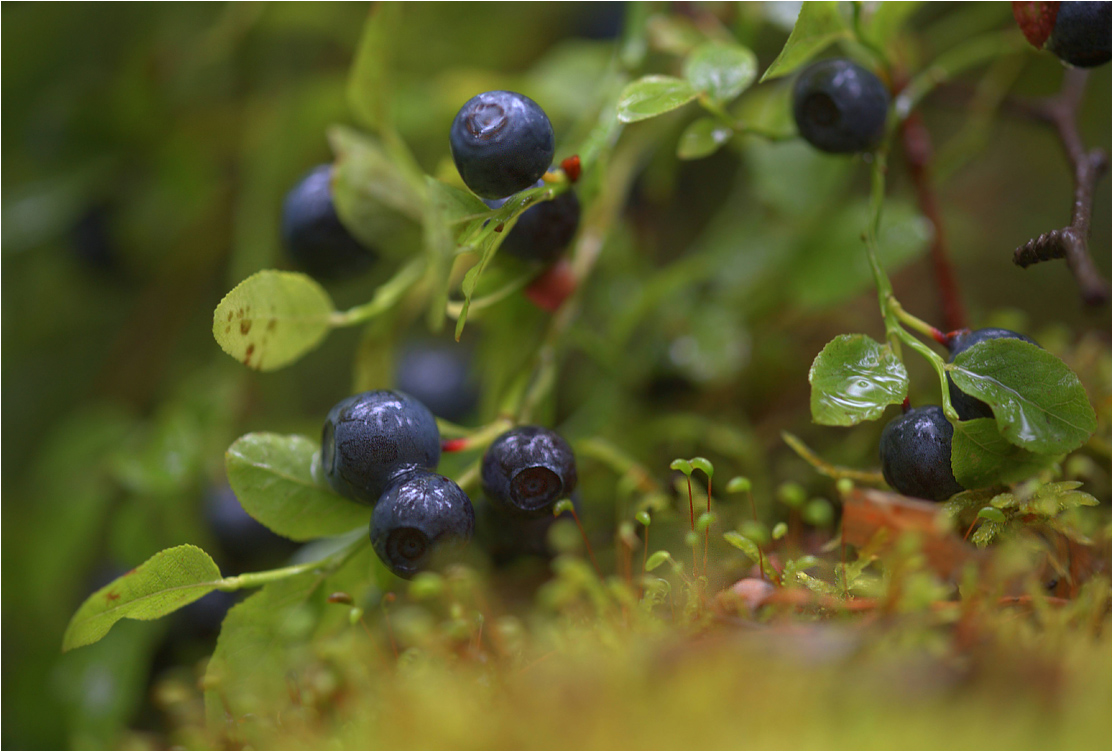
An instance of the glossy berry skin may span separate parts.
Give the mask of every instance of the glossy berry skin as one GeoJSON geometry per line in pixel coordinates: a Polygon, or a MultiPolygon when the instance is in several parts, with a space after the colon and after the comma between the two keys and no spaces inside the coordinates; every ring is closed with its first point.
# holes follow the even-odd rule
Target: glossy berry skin
{"type": "Polygon", "coordinates": [[[1113,5],[1109,2],[1012,2],[1014,15],[1026,37],[1033,46],[1050,51],[1063,61],[1077,67],[1097,67],[1111,60],[1111,12],[1113,5]]]}
{"type": "Polygon", "coordinates": [[[452,480],[421,469],[399,475],[386,489],[375,506],[370,525],[370,537],[374,550],[395,575],[408,579],[427,567],[436,549],[453,544],[463,544],[471,539],[475,525],[475,514],[469,497],[452,480]]]}
{"type": "Polygon", "coordinates": [[[803,71],[796,80],[793,98],[794,117],[800,135],[817,148],[825,152],[844,154],[870,150],[879,143],[883,135],[890,99],[887,89],[878,77],[864,68],[846,59],[826,59],[813,64],[803,71]]]}
{"type": "Polygon", "coordinates": [[[441,449],[440,436],[433,414],[418,400],[402,392],[379,390],[358,394],[341,401],[329,412],[322,433],[321,462],[328,482],[335,492],[350,499],[374,505],[389,483],[400,474],[417,469],[433,469],[439,461],[441,449]]]}
{"type": "Polygon", "coordinates": [[[285,247],[296,265],[314,277],[322,279],[335,279],[362,273],[372,265],[377,256],[351,235],[341,222],[336,212],[332,196],[331,181],[333,169],[328,163],[313,168],[287,195],[283,206],[282,235],[285,247]]]}
{"type": "MultiPolygon", "coordinates": [[[[516,222],[501,244],[500,250],[524,261],[552,264],[573,239],[579,224],[581,210],[578,199],[573,191],[569,190],[549,201],[544,201],[533,205],[519,216],[516,222]]],[[[484,201],[492,209],[498,209],[504,205],[508,198],[484,201]]],[[[543,186],[543,180],[538,180],[531,188],[543,186]]]]}
{"type": "Polygon", "coordinates": [[[460,109],[451,126],[450,143],[454,161],[461,177],[470,190],[483,198],[496,199],[506,197],[530,187],[542,176],[552,163],[555,150],[554,133],[549,119],[537,103],[522,94],[500,90],[482,93],[472,98],[460,109]]]}
{"type": "Polygon", "coordinates": [[[511,430],[498,437],[487,450],[482,460],[482,484],[486,495],[496,509],[505,515],[523,518],[535,518],[550,514],[556,502],[569,496],[575,488],[577,480],[575,458],[569,445],[556,432],[537,426],[522,426],[511,430]]]}
{"type": "MultiPolygon", "coordinates": [[[[987,328],[973,331],[963,331],[953,337],[949,344],[951,352],[951,361],[962,352],[981,342],[996,339],[1017,339],[1039,346],[1035,341],[1014,331],[998,328],[987,328]]],[[[994,418],[992,410],[986,403],[961,391],[954,383],[948,374],[948,388],[951,402],[960,419],[964,421],[979,418],[994,418]]]]}
{"type": "Polygon", "coordinates": [[[479,393],[473,377],[470,350],[456,343],[431,343],[410,344],[401,351],[395,369],[395,383],[399,390],[411,395],[427,406],[434,415],[453,422],[459,422],[473,412],[478,405],[479,393]]]}
{"type": "Polygon", "coordinates": [[[939,406],[927,406],[913,409],[889,422],[882,431],[880,446],[880,456],[884,478],[895,490],[904,495],[941,502],[964,490],[955,479],[951,467],[951,449],[953,429],[939,406]]]}

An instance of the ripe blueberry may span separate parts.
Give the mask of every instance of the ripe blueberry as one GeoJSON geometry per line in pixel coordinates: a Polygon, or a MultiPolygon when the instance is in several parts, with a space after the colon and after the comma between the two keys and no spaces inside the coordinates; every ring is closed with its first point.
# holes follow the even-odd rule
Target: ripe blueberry
{"type": "Polygon", "coordinates": [[[538,104],[526,96],[511,91],[492,91],[476,95],[461,108],[451,125],[450,144],[455,164],[465,184],[480,197],[494,199],[510,196],[533,185],[551,165],[555,150],[553,129],[547,116],[538,104]]]}
{"type": "Polygon", "coordinates": [[[422,470],[415,470],[396,477],[376,503],[370,526],[370,539],[378,557],[398,576],[408,579],[427,567],[436,549],[452,543],[466,543],[472,536],[475,524],[475,515],[470,499],[454,482],[438,474],[422,470]]]}
{"type": "Polygon", "coordinates": [[[331,189],[332,165],[322,164],[313,169],[287,194],[283,208],[282,233],[285,246],[293,261],[312,276],[324,279],[332,279],[358,274],[369,268],[376,258],[376,254],[362,245],[342,224],[336,212],[331,189]]]}
{"type": "Polygon", "coordinates": [[[813,64],[802,72],[795,83],[793,105],[795,121],[800,135],[819,150],[832,153],[852,153],[869,150],[878,144],[883,135],[890,98],[887,89],[878,77],[871,72],[846,59],[826,59],[813,64]]]}
{"type": "MultiPolygon", "coordinates": [[[[950,340],[951,361],[962,352],[981,342],[996,339],[1017,339],[1039,346],[1036,342],[1026,336],[1010,330],[998,328],[986,328],[972,331],[962,331],[950,340]]],[[[948,386],[951,402],[960,419],[964,421],[979,418],[994,418],[992,410],[986,403],[961,391],[948,374],[948,386]]]]}
{"type": "Polygon", "coordinates": [[[939,406],[927,406],[913,409],[889,422],[882,431],[880,446],[880,455],[884,479],[901,494],[941,502],[964,490],[955,479],[951,467],[951,448],[953,429],[939,406]]]}
{"type": "Polygon", "coordinates": [[[329,484],[336,493],[360,502],[374,504],[394,477],[411,470],[435,468],[440,458],[441,447],[439,432],[433,415],[421,402],[406,394],[394,391],[378,390],[358,394],[341,401],[329,412],[322,433],[321,461],[329,484]]]}
{"type": "MultiPolygon", "coordinates": [[[[552,200],[535,204],[521,214],[501,245],[500,250],[525,261],[536,261],[547,265],[553,263],[575,235],[580,220],[580,204],[574,192],[569,189],[552,200]]],[[[492,200],[485,199],[485,203],[492,209],[500,208],[509,199],[504,198],[492,200]]],[[[543,180],[538,180],[531,188],[543,186],[543,180]]]]}
{"type": "Polygon", "coordinates": [[[540,517],[550,513],[555,502],[570,495],[574,489],[577,481],[575,458],[569,445],[553,431],[538,426],[522,426],[511,430],[498,437],[487,450],[482,460],[482,485],[487,496],[494,506],[504,513],[513,516],[531,518],[540,517]]]}
{"type": "Polygon", "coordinates": [[[1113,5],[1109,2],[1013,2],[1014,15],[1026,37],[1033,46],[1050,51],[1063,61],[1078,67],[1095,67],[1111,61],[1111,9],[1113,5]]]}
{"type": "Polygon", "coordinates": [[[395,373],[395,384],[402,391],[413,396],[429,408],[434,415],[456,423],[474,411],[478,404],[479,395],[473,376],[470,351],[457,343],[423,343],[410,345],[404,348],[397,362],[395,373]]]}

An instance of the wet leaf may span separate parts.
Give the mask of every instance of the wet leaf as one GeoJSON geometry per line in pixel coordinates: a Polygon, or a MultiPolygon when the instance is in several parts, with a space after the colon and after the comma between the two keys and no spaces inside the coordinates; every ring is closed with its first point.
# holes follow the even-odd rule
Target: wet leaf
{"type": "Polygon", "coordinates": [[[757,61],[753,52],[739,45],[721,42],[707,42],[696,48],[686,61],[684,72],[686,80],[698,91],[705,92],[712,100],[721,103],[730,102],[754,82],[757,72],[757,61]]]}
{"type": "Polygon", "coordinates": [[[982,342],[959,354],[947,368],[955,384],[963,391],[989,404],[1001,433],[1010,443],[1039,454],[1061,454],[1069,452],[1083,445],[1096,428],[1096,415],[1078,378],[1059,358],[1037,346],[1017,339],[995,339],[982,342]]]}
{"type": "Polygon", "coordinates": [[[250,276],[227,294],[214,311],[213,334],[217,342],[225,352],[252,369],[264,371],[276,370],[296,361],[322,341],[330,329],[333,304],[327,292],[311,278],[300,273],[265,270],[250,276]]]}
{"type": "Polygon", "coordinates": [[[705,117],[692,122],[681,135],[677,148],[677,155],[680,159],[687,160],[698,159],[711,155],[734,136],[734,130],[711,117],[705,117]]]}
{"type": "Polygon", "coordinates": [[[822,425],[847,426],[878,418],[888,405],[900,404],[907,394],[908,378],[904,365],[890,350],[865,335],[839,335],[827,344],[813,362],[809,375],[811,386],[811,408],[813,421],[822,425]]]}
{"type": "Polygon", "coordinates": [[[394,2],[381,2],[375,4],[364,26],[349,75],[347,88],[348,102],[353,112],[363,125],[372,129],[380,128],[389,116],[390,84],[389,63],[401,18],[401,4],[394,2]]]}
{"type": "Polygon", "coordinates": [[[693,100],[698,93],[686,80],[668,76],[654,75],[644,77],[630,84],[622,91],[618,103],[618,117],[621,122],[630,123],[654,117],[678,108],[693,100]]]}
{"type": "Polygon", "coordinates": [[[302,436],[267,433],[252,433],[239,438],[227,451],[225,459],[229,483],[243,507],[251,516],[276,533],[296,541],[304,541],[344,533],[370,523],[370,508],[337,495],[326,486],[318,484],[311,473],[314,457],[321,443],[302,436]]]}
{"type": "Polygon", "coordinates": [[[1058,455],[1036,454],[1010,443],[1000,432],[995,421],[987,418],[958,422],[954,427],[951,458],[952,471],[960,485],[972,489],[981,488],[997,484],[1006,484],[1024,480],[1057,461],[1058,455]]]}

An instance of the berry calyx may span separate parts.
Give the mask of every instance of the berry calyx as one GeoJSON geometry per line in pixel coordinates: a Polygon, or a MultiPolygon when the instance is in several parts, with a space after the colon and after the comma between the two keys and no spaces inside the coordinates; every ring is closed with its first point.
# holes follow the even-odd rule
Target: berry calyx
{"type": "Polygon", "coordinates": [[[374,551],[396,576],[408,579],[428,567],[437,551],[453,545],[461,545],[471,540],[475,525],[474,509],[468,496],[451,480],[435,473],[423,470],[416,470],[398,475],[386,489],[376,504],[370,525],[370,537],[374,551]]]}
{"type": "Polygon", "coordinates": [[[539,426],[521,426],[504,433],[493,442],[484,455],[482,463],[482,482],[485,493],[495,507],[504,513],[515,517],[535,518],[550,514],[556,502],[569,496],[575,488],[577,480],[575,458],[569,445],[555,432],[539,426]]]}

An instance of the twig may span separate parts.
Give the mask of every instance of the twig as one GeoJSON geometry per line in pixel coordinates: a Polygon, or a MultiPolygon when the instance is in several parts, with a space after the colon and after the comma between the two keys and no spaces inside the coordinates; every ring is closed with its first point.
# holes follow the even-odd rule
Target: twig
{"type": "Polygon", "coordinates": [[[1079,285],[1083,301],[1092,306],[1108,304],[1110,297],[1110,285],[1096,269],[1088,248],[1091,218],[1097,183],[1109,167],[1109,155],[1101,149],[1086,150],[1078,130],[1077,115],[1088,76],[1088,71],[1069,67],[1065,73],[1062,87],[1057,96],[1029,103],[1019,103],[1015,106],[1026,114],[1054,126],[1073,170],[1074,194],[1071,221],[1068,226],[1044,233],[1016,249],[1013,261],[1022,268],[1051,259],[1064,259],[1079,285]]]}
{"type": "Polygon", "coordinates": [[[930,251],[945,328],[951,331],[967,327],[967,318],[950,255],[948,242],[932,181],[931,167],[932,147],[930,135],[919,112],[913,110],[900,126],[905,155],[913,183],[915,187],[921,212],[933,224],[933,238],[930,251]]]}

